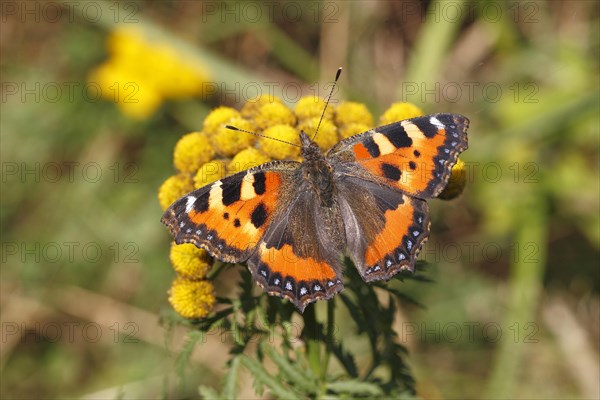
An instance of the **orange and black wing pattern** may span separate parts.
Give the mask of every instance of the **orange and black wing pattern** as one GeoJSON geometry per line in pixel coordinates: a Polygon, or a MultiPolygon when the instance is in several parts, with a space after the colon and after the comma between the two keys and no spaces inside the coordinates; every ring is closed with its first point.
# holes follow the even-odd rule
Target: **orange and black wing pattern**
{"type": "Polygon", "coordinates": [[[300,184],[284,213],[278,215],[269,228],[254,254],[248,259],[248,265],[257,282],[270,294],[289,299],[301,312],[310,303],[320,299],[329,299],[343,288],[342,277],[342,263],[345,244],[343,237],[343,225],[341,219],[332,217],[329,211],[321,207],[305,185],[300,184]]]}
{"type": "Polygon", "coordinates": [[[176,201],[167,209],[162,218],[162,222],[168,226],[177,244],[190,243],[205,249],[213,256],[225,262],[238,262],[247,260],[260,242],[279,207],[285,187],[300,164],[295,162],[272,162],[247,170],[210,184],[190,193],[176,201]]]}
{"type": "Polygon", "coordinates": [[[409,195],[421,198],[436,197],[446,186],[453,167],[457,160],[459,154],[467,148],[467,132],[469,121],[466,117],[454,114],[435,114],[406,120],[375,128],[344,140],[329,151],[329,158],[342,163],[352,163],[354,167],[360,167],[352,174],[359,175],[363,171],[363,176],[384,183],[409,195]]]}

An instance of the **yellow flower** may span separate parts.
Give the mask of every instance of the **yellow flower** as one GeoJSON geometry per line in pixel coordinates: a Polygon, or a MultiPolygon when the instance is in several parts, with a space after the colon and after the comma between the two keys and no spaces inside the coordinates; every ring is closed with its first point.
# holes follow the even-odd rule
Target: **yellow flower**
{"type": "Polygon", "coordinates": [[[181,197],[193,190],[193,184],[189,174],[177,174],[166,179],[159,189],[158,196],[160,205],[163,211],[167,209],[171,204],[181,197]]]}
{"type": "Polygon", "coordinates": [[[444,189],[437,197],[444,200],[449,200],[453,199],[457,197],[461,194],[464,189],[466,185],[466,174],[465,165],[462,160],[458,159],[456,163],[453,167],[451,171],[451,175],[449,181],[447,185],[444,189]]]}
{"type": "MultiPolygon", "coordinates": [[[[326,103],[322,98],[314,96],[305,96],[300,99],[297,103],[295,109],[295,113],[297,117],[300,121],[313,118],[320,118],[323,113],[324,108],[326,103]]],[[[328,107],[324,115],[324,119],[333,119],[334,111],[332,107],[328,107]]]]}
{"type": "MultiPolygon", "coordinates": [[[[300,153],[300,148],[265,137],[261,137],[259,141],[260,149],[267,155],[274,159],[294,159],[298,157],[300,153]]],[[[292,143],[299,144],[299,133],[294,127],[287,125],[280,124],[269,127],[263,133],[263,134],[270,137],[280,139],[292,143]]]]}
{"type": "Polygon", "coordinates": [[[191,172],[195,173],[201,165],[213,158],[215,152],[208,139],[205,134],[197,132],[192,132],[182,137],[177,143],[174,150],[174,165],[179,171],[186,172],[191,172]]]}
{"type": "Polygon", "coordinates": [[[205,119],[203,124],[204,128],[203,131],[209,135],[216,134],[218,129],[224,126],[229,123],[232,119],[240,117],[240,113],[236,110],[232,108],[228,107],[221,106],[211,111],[205,119]]]}
{"type": "Polygon", "coordinates": [[[203,164],[198,170],[196,174],[193,179],[195,189],[197,189],[221,179],[223,179],[226,175],[227,170],[227,166],[225,160],[214,160],[203,164]]]}
{"type": "Polygon", "coordinates": [[[170,251],[170,260],[174,269],[179,275],[191,280],[196,280],[204,278],[211,267],[213,262],[213,260],[206,251],[195,246],[194,244],[188,243],[178,245],[173,242],[170,251]]]}
{"type": "Polygon", "coordinates": [[[177,277],[172,283],[169,293],[169,302],[178,314],[185,318],[192,319],[206,317],[212,310],[216,301],[213,284],[207,280],[198,280],[200,281],[189,280],[183,277],[177,277]]]}
{"type": "Polygon", "coordinates": [[[278,124],[283,124],[294,125],[296,121],[296,118],[292,112],[288,107],[280,103],[275,102],[271,103],[268,103],[261,106],[254,117],[254,122],[258,129],[263,130],[270,126],[278,124]]]}
{"type": "Polygon", "coordinates": [[[360,123],[350,123],[342,126],[339,130],[340,137],[343,139],[365,132],[374,127],[371,125],[367,125],[360,123]]]}
{"type": "Polygon", "coordinates": [[[416,117],[422,116],[423,112],[416,106],[411,103],[402,102],[398,102],[391,105],[384,113],[380,118],[380,125],[384,125],[416,117]]]}
{"type": "MultiPolygon", "coordinates": [[[[217,129],[215,134],[211,138],[214,148],[219,155],[229,157],[250,146],[256,141],[256,136],[248,133],[229,129],[222,125],[217,129]]],[[[249,131],[253,132],[253,125],[246,120],[240,117],[236,117],[229,120],[228,123],[229,124],[243,130],[249,131]]]]}
{"type": "Polygon", "coordinates": [[[373,125],[373,118],[366,105],[359,103],[346,101],[337,106],[335,110],[335,121],[338,126],[342,126],[353,123],[357,123],[368,126],[372,129],[373,125]]]}
{"type": "MultiPolygon", "coordinates": [[[[323,151],[327,150],[333,146],[338,142],[338,138],[337,129],[333,122],[327,119],[323,119],[319,128],[318,134],[315,138],[315,141],[323,151]]],[[[320,116],[307,119],[302,122],[298,125],[298,129],[304,131],[309,137],[313,137],[319,124],[320,116]]]]}
{"type": "Polygon", "coordinates": [[[248,118],[254,118],[259,111],[261,107],[267,104],[273,103],[277,103],[282,104],[282,100],[277,97],[268,95],[269,94],[263,94],[247,101],[242,108],[240,112],[243,117],[248,118]]]}
{"type": "Polygon", "coordinates": [[[269,157],[260,151],[252,147],[246,148],[248,149],[243,150],[236,155],[229,164],[228,169],[233,174],[270,161],[269,157]]]}
{"type": "Polygon", "coordinates": [[[114,101],[125,115],[138,119],[146,119],[156,111],[164,100],[183,98],[201,94],[204,92],[203,82],[210,81],[210,71],[197,61],[192,62],[168,43],[155,38],[138,29],[129,27],[115,29],[107,38],[107,46],[110,57],[90,72],[88,79],[89,83],[98,85],[104,99],[114,101]]]}

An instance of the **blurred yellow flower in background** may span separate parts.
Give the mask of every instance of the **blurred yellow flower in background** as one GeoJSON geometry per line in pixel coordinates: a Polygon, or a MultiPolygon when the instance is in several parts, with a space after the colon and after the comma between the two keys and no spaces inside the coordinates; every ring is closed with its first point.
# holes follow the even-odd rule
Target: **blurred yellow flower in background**
{"type": "Polygon", "coordinates": [[[188,60],[165,42],[150,39],[145,33],[138,29],[128,27],[115,29],[107,38],[107,46],[109,54],[109,59],[91,71],[88,77],[88,82],[99,86],[103,98],[110,101],[114,101],[123,113],[132,118],[142,120],[152,115],[165,100],[178,99],[197,96],[203,93],[203,82],[210,81],[210,73],[204,65],[188,60]]]}

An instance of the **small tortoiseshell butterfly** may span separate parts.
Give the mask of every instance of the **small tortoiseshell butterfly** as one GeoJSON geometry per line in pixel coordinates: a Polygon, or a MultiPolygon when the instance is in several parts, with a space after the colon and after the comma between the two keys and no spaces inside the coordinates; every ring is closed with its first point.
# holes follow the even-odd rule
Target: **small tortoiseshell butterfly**
{"type": "Polygon", "coordinates": [[[246,261],[255,281],[270,294],[287,298],[302,312],[308,304],[320,299],[329,299],[343,289],[342,274],[344,255],[352,260],[364,281],[388,280],[401,270],[414,271],[417,256],[429,233],[429,210],[425,199],[435,197],[445,188],[458,155],[467,148],[468,118],[455,114],[432,114],[377,127],[341,141],[323,155],[317,144],[304,132],[299,133],[304,162],[288,161],[273,161],[233,175],[198,189],[175,201],[163,215],[162,222],[168,226],[177,244],[193,243],[224,262],[234,263],[246,261]]]}

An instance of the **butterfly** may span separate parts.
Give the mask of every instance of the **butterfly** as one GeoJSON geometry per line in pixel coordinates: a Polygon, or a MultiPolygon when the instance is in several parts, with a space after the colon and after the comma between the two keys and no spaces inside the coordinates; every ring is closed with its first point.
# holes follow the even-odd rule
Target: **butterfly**
{"type": "Polygon", "coordinates": [[[459,154],[467,148],[468,118],[455,114],[433,114],[380,126],[343,140],[323,154],[316,143],[304,132],[300,133],[301,153],[304,161],[272,161],[225,178],[196,190],[175,201],[165,212],[162,218],[178,244],[191,243],[206,250],[214,257],[228,263],[246,262],[256,282],[268,293],[289,299],[301,313],[309,303],[322,299],[329,299],[343,289],[342,275],[344,257],[350,257],[364,281],[388,280],[402,270],[414,271],[417,255],[428,237],[430,225],[429,210],[426,199],[436,197],[446,186],[459,154]]]}

